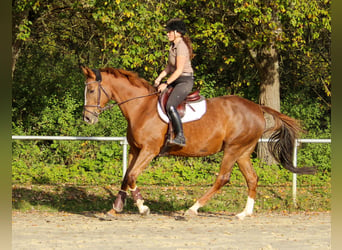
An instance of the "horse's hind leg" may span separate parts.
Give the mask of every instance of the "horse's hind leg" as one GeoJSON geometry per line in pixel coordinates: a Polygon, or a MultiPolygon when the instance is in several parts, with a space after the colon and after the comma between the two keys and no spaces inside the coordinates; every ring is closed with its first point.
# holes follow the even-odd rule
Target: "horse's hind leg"
{"type": "Polygon", "coordinates": [[[236,151],[232,150],[232,148],[228,149],[230,150],[225,150],[219,174],[213,186],[190,208],[189,208],[185,214],[188,215],[196,215],[198,214],[197,210],[201,207],[204,206],[211,197],[220,190],[220,188],[224,186],[225,184],[229,182],[230,177],[232,169],[236,160],[236,151]],[[233,154],[231,153],[234,152],[233,154]]]}
{"type": "Polygon", "coordinates": [[[244,176],[246,180],[248,188],[248,196],[246,206],[244,210],[240,213],[236,215],[239,219],[243,219],[247,216],[251,216],[253,212],[254,203],[256,196],[256,190],[257,186],[258,178],[253,168],[251,163],[249,154],[245,154],[244,156],[237,160],[238,165],[240,170],[244,176]]]}

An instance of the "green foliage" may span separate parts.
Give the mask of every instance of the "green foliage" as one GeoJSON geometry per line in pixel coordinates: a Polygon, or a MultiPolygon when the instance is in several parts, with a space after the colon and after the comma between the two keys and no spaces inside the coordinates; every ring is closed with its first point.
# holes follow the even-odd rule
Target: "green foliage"
{"type": "MultiPolygon", "coordinates": [[[[95,183],[103,181],[107,181],[111,182],[111,176],[122,176],[122,170],[114,166],[122,166],[122,147],[116,142],[82,142],[78,141],[74,142],[66,141],[39,141],[35,142],[29,141],[13,141],[13,160],[12,164],[13,170],[13,181],[21,183],[23,182],[42,183],[81,183],[84,181],[91,183],[95,183]],[[104,180],[101,179],[104,174],[104,180]]],[[[125,134],[127,123],[117,108],[109,112],[103,114],[104,120],[93,126],[89,126],[84,123],[81,118],[81,106],[67,93],[62,101],[54,98],[47,101],[48,105],[37,119],[36,126],[30,129],[30,134],[49,135],[88,136],[121,136],[125,134]]],[[[16,126],[14,122],[13,131],[18,135],[24,134],[20,126],[16,126]]]]}

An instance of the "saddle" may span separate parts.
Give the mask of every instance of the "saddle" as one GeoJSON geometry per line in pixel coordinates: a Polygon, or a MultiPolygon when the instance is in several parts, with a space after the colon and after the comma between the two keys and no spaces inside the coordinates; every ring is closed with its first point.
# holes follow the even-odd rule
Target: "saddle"
{"type": "MultiPolygon", "coordinates": [[[[206,110],[206,102],[204,97],[199,94],[199,90],[196,90],[188,95],[186,99],[176,108],[183,122],[189,122],[197,120],[201,118],[205,114],[206,110]],[[185,113],[186,110],[186,115],[185,113]]],[[[166,104],[170,95],[174,88],[168,88],[160,94],[157,106],[158,113],[160,117],[164,122],[168,123],[168,130],[165,136],[165,141],[163,146],[160,151],[159,155],[164,155],[172,148],[168,145],[167,141],[174,136],[173,131],[172,124],[169,120],[166,110],[166,104]]]]}
{"type": "MultiPolygon", "coordinates": [[[[184,101],[178,105],[177,110],[177,111],[181,118],[184,117],[185,113],[185,105],[188,103],[199,101],[201,99],[200,92],[199,90],[195,90],[195,91],[189,94],[188,95],[184,101]]],[[[162,92],[160,96],[159,97],[159,101],[161,108],[165,114],[167,114],[166,109],[166,104],[171,93],[173,89],[172,87],[171,87],[166,90],[167,91],[162,92]]]]}

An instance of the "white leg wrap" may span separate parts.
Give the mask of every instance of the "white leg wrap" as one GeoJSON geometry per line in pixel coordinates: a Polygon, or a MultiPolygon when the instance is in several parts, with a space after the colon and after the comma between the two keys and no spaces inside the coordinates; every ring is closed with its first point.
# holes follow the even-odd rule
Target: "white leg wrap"
{"type": "Polygon", "coordinates": [[[239,219],[243,220],[246,216],[251,216],[253,212],[254,203],[254,199],[253,199],[249,197],[248,197],[245,209],[240,213],[236,215],[239,219]]]}
{"type": "Polygon", "coordinates": [[[196,202],[190,209],[196,212],[197,214],[197,211],[201,206],[199,202],[197,200],[196,202]]]}
{"type": "Polygon", "coordinates": [[[136,202],[136,204],[139,210],[139,213],[143,215],[147,215],[151,212],[150,211],[149,207],[148,207],[144,205],[143,206],[144,200],[142,200],[138,199],[136,202]]]}
{"type": "Polygon", "coordinates": [[[192,216],[193,215],[198,215],[198,214],[197,210],[201,207],[200,203],[197,201],[194,205],[187,210],[185,214],[186,215],[192,216]]]}

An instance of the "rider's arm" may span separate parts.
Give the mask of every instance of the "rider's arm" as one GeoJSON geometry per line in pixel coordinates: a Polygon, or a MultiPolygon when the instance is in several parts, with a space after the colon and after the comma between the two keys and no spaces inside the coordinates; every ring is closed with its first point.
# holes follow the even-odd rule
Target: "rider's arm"
{"type": "Polygon", "coordinates": [[[163,78],[167,76],[170,72],[170,69],[171,67],[168,63],[166,67],[162,72],[161,72],[155,81],[155,82],[154,86],[157,87],[160,83],[163,78]]]}

